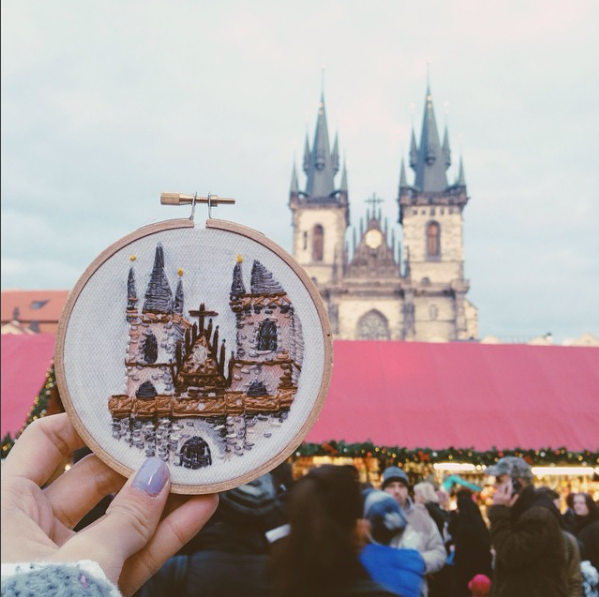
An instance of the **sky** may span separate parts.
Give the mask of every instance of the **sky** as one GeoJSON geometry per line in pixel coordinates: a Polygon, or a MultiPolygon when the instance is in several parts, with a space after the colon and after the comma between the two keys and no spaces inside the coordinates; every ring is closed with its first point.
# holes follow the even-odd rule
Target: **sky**
{"type": "MultiPolygon", "coordinates": [[[[526,341],[549,332],[559,344],[589,332],[599,336],[599,146],[599,81],[597,74],[599,4],[594,0],[430,0],[426,2],[330,0],[228,2],[133,0],[6,0],[1,3],[1,217],[2,289],[71,289],[97,255],[123,236],[147,224],[190,215],[189,207],[160,206],[162,191],[236,198],[236,205],[213,208],[211,215],[257,229],[290,252],[292,229],[288,198],[293,164],[297,164],[302,189],[306,182],[300,168],[306,131],[312,141],[322,87],[331,138],[338,132],[341,157],[346,160],[352,224],[358,227],[372,193],[383,199],[383,213],[399,233],[397,199],[401,158],[407,156],[412,125],[419,136],[428,76],[440,130],[447,123],[454,164],[449,171],[450,182],[456,177],[459,155],[463,157],[470,200],[464,211],[465,275],[472,285],[468,297],[479,309],[479,337],[494,335],[505,341],[526,341]]],[[[195,220],[207,217],[206,208],[198,206],[195,220]]]]}

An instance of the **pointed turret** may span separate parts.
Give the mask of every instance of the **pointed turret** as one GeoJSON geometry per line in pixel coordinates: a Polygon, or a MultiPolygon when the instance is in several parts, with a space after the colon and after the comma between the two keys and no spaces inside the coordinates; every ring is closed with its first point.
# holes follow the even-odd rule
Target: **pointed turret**
{"type": "Polygon", "coordinates": [[[179,279],[176,290],[173,310],[175,313],[182,314],[184,309],[184,295],[183,288],[182,279],[179,279]]]}
{"type": "Polygon", "coordinates": [[[162,244],[158,243],[156,248],[154,264],[150,281],[146,290],[143,308],[143,312],[162,313],[168,313],[172,312],[172,294],[164,269],[164,256],[162,244]]]}
{"type": "Polygon", "coordinates": [[[338,139],[338,135],[336,132],[333,147],[331,154],[331,161],[334,174],[336,174],[339,170],[339,158],[338,139]]]}
{"type": "Polygon", "coordinates": [[[462,156],[461,158],[460,156],[459,169],[458,178],[456,182],[456,185],[460,187],[464,187],[466,186],[465,175],[462,156]]]}
{"type": "MultiPolygon", "coordinates": [[[[324,95],[322,95],[319,107],[313,146],[308,158],[308,167],[306,171],[307,177],[306,195],[309,197],[320,198],[327,198],[333,195],[335,190],[334,185],[334,177],[336,172],[330,149],[328,131],[324,101],[324,95]]],[[[306,156],[304,156],[304,167],[306,167],[306,156]]]]}
{"type": "Polygon", "coordinates": [[[347,194],[348,190],[347,177],[347,173],[346,164],[344,161],[341,180],[340,191],[347,194]]]}
{"type": "Polygon", "coordinates": [[[299,188],[297,172],[296,168],[295,161],[294,162],[292,172],[291,182],[290,187],[290,195],[295,195],[299,194],[299,188]]]}
{"type": "Polygon", "coordinates": [[[400,174],[400,178],[399,185],[400,193],[401,195],[402,189],[403,189],[407,187],[406,175],[405,168],[405,163],[403,158],[401,159],[400,174]]]}
{"type": "Polygon", "coordinates": [[[447,158],[441,145],[438,132],[430,87],[428,87],[426,97],[424,111],[420,144],[416,163],[414,166],[411,147],[410,165],[416,172],[415,185],[420,192],[444,192],[448,186],[446,174],[447,164],[447,158]]]}
{"type": "Polygon", "coordinates": [[[448,169],[451,164],[451,151],[449,141],[447,125],[446,127],[445,125],[442,149],[446,167],[448,169]]]}
{"type": "Polygon", "coordinates": [[[409,158],[409,164],[412,169],[416,169],[418,161],[418,148],[415,135],[414,129],[412,126],[411,134],[409,158]]]}
{"type": "Polygon", "coordinates": [[[303,169],[306,175],[309,174],[311,155],[310,149],[309,145],[308,132],[306,131],[304,147],[303,165],[303,169]]]}

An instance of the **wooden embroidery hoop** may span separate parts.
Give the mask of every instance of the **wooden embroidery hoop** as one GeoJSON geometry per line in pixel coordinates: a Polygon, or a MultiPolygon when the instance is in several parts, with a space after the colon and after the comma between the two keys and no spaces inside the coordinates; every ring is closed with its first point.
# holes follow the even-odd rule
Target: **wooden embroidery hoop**
{"type": "MultiPolygon", "coordinates": [[[[256,230],[225,220],[213,219],[209,216],[205,224],[206,230],[223,231],[244,237],[267,249],[288,266],[307,292],[316,311],[321,330],[318,336],[322,343],[322,374],[317,394],[307,417],[282,449],[246,472],[218,482],[196,485],[172,482],[171,492],[182,494],[204,494],[224,491],[249,482],[271,470],[289,458],[301,443],[315,422],[324,403],[330,382],[332,363],[332,335],[325,308],[317,288],[300,265],[285,250],[256,230]]],[[[65,343],[71,317],[83,290],[98,270],[120,250],[137,241],[164,231],[194,228],[193,213],[196,201],[186,201],[190,196],[178,195],[184,199],[178,203],[174,200],[175,194],[169,194],[172,199],[166,201],[163,193],[162,202],[169,204],[192,203],[192,216],[188,218],[167,220],[143,227],[122,238],[103,251],[88,267],[69,295],[61,317],[57,333],[55,357],[56,380],[63,404],[77,431],[90,449],[114,470],[127,477],[134,473],[134,469],[122,463],[101,445],[83,422],[77,406],[78,396],[72,395],[67,378],[65,363],[65,343]]],[[[207,201],[209,209],[219,203],[210,201],[210,194],[207,201]]],[[[75,388],[75,393],[82,393],[83,389],[75,388]]],[[[234,202],[234,200],[223,200],[222,202],[234,202]]]]}

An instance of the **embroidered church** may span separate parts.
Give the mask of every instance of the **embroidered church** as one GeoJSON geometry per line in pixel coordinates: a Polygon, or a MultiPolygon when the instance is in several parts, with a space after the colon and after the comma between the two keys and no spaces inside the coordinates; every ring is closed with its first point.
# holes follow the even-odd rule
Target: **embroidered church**
{"type": "Polygon", "coordinates": [[[331,151],[323,95],[320,102],[313,144],[306,136],[303,163],[306,180],[304,191],[300,189],[295,163],[292,174],[289,204],[292,214],[293,238],[292,253],[318,287],[326,305],[333,332],[337,339],[352,340],[462,341],[477,338],[477,309],[466,297],[470,284],[464,276],[463,211],[469,200],[462,159],[456,182],[448,183],[447,170],[452,163],[447,127],[441,142],[436,121],[430,87],[426,94],[420,141],[412,130],[408,165],[413,171],[412,183],[408,183],[404,160],[401,161],[397,202],[400,240],[384,222],[375,196],[367,200],[370,205],[358,230],[350,225],[350,208],[346,169],[344,164],[339,180],[340,161],[337,136],[331,151]]]}

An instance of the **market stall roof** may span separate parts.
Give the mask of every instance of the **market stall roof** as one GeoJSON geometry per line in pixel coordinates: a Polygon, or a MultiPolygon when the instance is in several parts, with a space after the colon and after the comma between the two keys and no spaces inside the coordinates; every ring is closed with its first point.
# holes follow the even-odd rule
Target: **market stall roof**
{"type": "Polygon", "coordinates": [[[584,347],[538,346],[515,344],[490,345],[471,342],[438,344],[432,343],[377,341],[334,341],[333,372],[329,393],[319,419],[306,438],[307,442],[322,443],[332,440],[359,443],[370,441],[377,445],[436,449],[471,448],[475,450],[565,448],[574,451],[599,449],[599,349],[584,347]]]}
{"type": "Polygon", "coordinates": [[[0,432],[2,439],[9,431],[14,439],[16,432],[21,430],[34,403],[35,399],[45,383],[46,374],[50,367],[53,359],[55,338],[54,334],[30,334],[17,335],[10,334],[1,336],[1,403],[0,432]]]}

